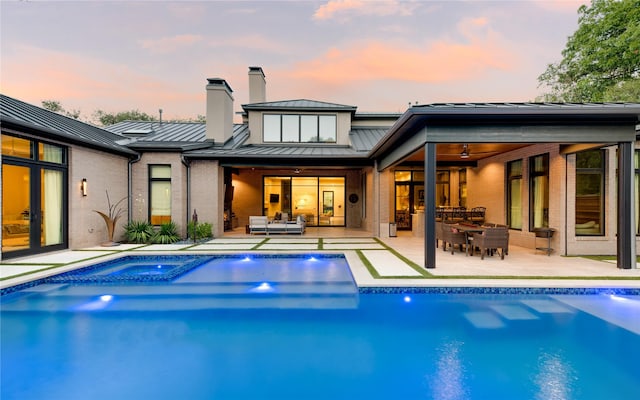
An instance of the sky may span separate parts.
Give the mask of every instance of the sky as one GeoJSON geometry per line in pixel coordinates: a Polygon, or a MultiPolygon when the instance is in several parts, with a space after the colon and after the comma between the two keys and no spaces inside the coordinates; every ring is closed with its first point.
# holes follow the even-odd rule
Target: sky
{"type": "Polygon", "coordinates": [[[560,62],[567,39],[578,28],[578,8],[589,0],[485,0],[413,1],[408,0],[242,1],[0,1],[0,93],[39,106],[43,100],[58,100],[65,109],[81,111],[80,119],[89,119],[96,109],[111,113],[135,109],[155,116],[163,108],[163,119],[187,119],[206,114],[206,78],[224,78],[233,90],[235,112],[241,111],[241,105],[248,103],[248,66],[260,66],[265,71],[267,101],[307,99],[357,106],[357,112],[404,112],[409,105],[450,102],[530,102],[544,92],[537,79],[550,63],[560,62]]]}

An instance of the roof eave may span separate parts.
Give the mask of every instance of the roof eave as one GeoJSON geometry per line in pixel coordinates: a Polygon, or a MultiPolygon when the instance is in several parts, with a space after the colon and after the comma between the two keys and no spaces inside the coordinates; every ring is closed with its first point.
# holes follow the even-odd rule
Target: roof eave
{"type": "Polygon", "coordinates": [[[27,122],[4,116],[0,116],[0,121],[3,127],[10,129],[12,127],[21,128],[27,130],[29,134],[38,134],[38,135],[49,139],[61,141],[65,143],[73,144],[94,149],[106,151],[129,157],[137,156],[137,153],[129,148],[118,145],[114,142],[114,146],[109,146],[101,143],[78,139],[78,137],[67,133],[27,122]]]}

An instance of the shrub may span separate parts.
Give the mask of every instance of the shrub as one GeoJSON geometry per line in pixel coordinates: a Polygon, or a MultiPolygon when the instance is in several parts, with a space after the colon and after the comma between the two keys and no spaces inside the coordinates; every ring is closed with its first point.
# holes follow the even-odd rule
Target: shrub
{"type": "MultiPolygon", "coordinates": [[[[211,223],[204,222],[206,223],[198,223],[195,228],[196,240],[207,238],[212,238],[213,236],[212,231],[213,227],[211,223]]],[[[194,235],[194,221],[189,221],[187,228],[188,235],[188,239],[193,239],[194,235]]]]}
{"type": "Polygon", "coordinates": [[[173,221],[161,224],[157,232],[153,235],[151,239],[152,243],[163,244],[169,244],[174,243],[180,240],[180,238],[177,233],[177,227],[173,221]]]}
{"type": "Polygon", "coordinates": [[[140,244],[149,242],[154,234],[153,226],[149,222],[145,221],[130,221],[125,227],[125,235],[128,242],[133,243],[138,243],[140,244]]]}

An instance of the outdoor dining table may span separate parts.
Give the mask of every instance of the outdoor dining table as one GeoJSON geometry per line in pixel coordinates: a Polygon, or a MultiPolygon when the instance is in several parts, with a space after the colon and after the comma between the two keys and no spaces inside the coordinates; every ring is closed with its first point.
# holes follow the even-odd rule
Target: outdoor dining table
{"type": "MultiPolygon", "coordinates": [[[[470,237],[475,233],[481,233],[486,230],[481,226],[473,224],[455,223],[457,224],[448,224],[447,226],[454,228],[461,232],[465,232],[465,247],[466,255],[469,256],[470,241],[470,237]]],[[[473,255],[473,249],[470,254],[473,255]]]]}

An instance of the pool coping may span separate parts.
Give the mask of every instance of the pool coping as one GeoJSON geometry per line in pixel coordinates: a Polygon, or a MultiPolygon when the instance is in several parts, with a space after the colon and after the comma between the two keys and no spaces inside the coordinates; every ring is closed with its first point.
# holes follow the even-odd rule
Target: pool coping
{"type": "MultiPolygon", "coordinates": [[[[463,276],[456,278],[442,278],[438,277],[414,279],[374,278],[358,255],[356,250],[327,250],[314,252],[320,255],[344,255],[356,285],[360,293],[416,293],[449,294],[454,293],[517,294],[597,294],[640,295],[640,280],[628,280],[612,279],[608,280],[580,279],[556,279],[552,278],[528,279],[517,278],[489,279],[467,278],[463,276]]],[[[42,270],[35,273],[22,276],[20,282],[16,282],[0,287],[0,296],[40,284],[51,277],[71,272],[94,264],[107,262],[132,255],[147,256],[178,255],[199,255],[238,256],[240,252],[234,251],[209,253],[169,250],[171,251],[125,251],[111,252],[101,257],[96,257],[42,270]]],[[[271,251],[243,251],[242,254],[255,254],[279,256],[285,256],[283,252],[271,251]]],[[[286,252],[291,255],[309,254],[308,250],[286,252]]]]}

